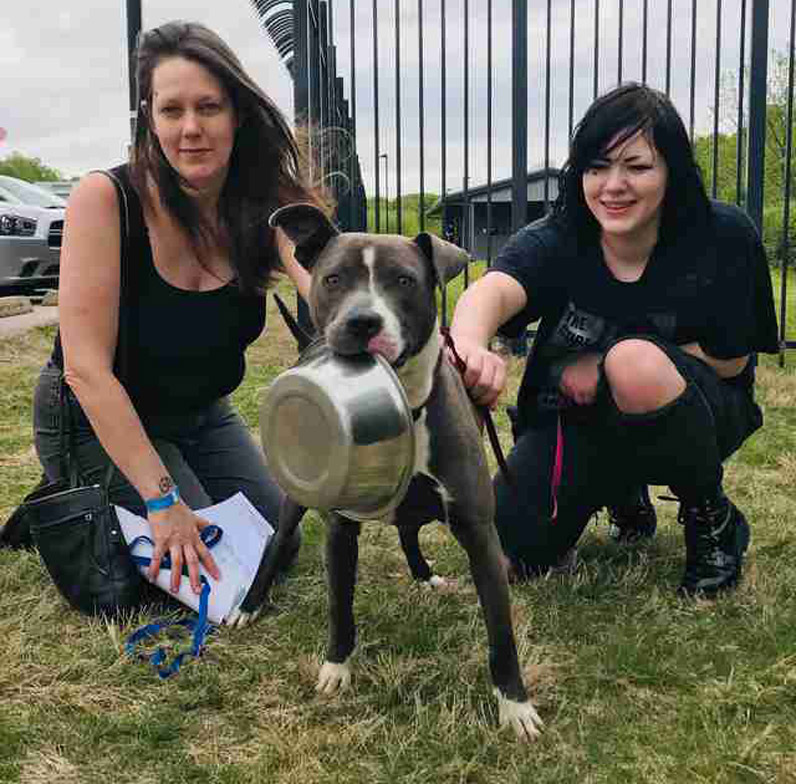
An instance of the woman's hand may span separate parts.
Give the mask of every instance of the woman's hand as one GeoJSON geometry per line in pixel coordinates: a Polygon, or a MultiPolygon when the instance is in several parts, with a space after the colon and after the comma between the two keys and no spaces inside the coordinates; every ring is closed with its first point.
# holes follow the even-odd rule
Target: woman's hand
{"type": "Polygon", "coordinates": [[[220,572],[209,550],[201,540],[200,531],[210,524],[196,515],[181,501],[164,510],[149,513],[148,518],[155,546],[149,571],[149,579],[154,581],[159,573],[161,560],[167,552],[171,558],[171,592],[177,592],[180,586],[183,564],[187,565],[190,583],[195,594],[201,593],[199,566],[200,562],[215,580],[220,580],[220,572]]]}
{"type": "Polygon", "coordinates": [[[564,369],[559,385],[559,389],[561,393],[578,405],[588,405],[594,402],[598,388],[600,373],[599,365],[602,359],[602,354],[592,352],[581,355],[564,369]]]}
{"type": "MultiPolygon", "coordinates": [[[[506,366],[503,358],[485,348],[499,327],[521,311],[527,301],[524,289],[514,278],[501,272],[492,272],[481,277],[464,291],[457,302],[450,328],[450,333],[457,351],[467,367],[462,375],[465,386],[474,402],[479,405],[494,407],[506,383],[506,366]]],[[[455,360],[448,351],[449,356],[456,366],[455,360]]]]}
{"type": "MultiPolygon", "coordinates": [[[[454,336],[454,345],[459,356],[465,363],[466,369],[462,376],[464,384],[474,402],[483,406],[494,407],[506,383],[506,368],[504,360],[498,355],[472,340],[454,336]]],[[[453,364],[457,365],[455,358],[448,349],[448,355],[453,364]]]]}

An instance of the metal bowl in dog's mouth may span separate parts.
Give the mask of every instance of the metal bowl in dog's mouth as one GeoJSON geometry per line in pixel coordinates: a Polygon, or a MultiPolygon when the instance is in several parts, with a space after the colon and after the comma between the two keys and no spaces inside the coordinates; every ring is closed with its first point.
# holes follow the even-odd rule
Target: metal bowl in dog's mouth
{"type": "Polygon", "coordinates": [[[295,366],[279,375],[265,394],[260,410],[260,432],[268,464],[275,480],[292,499],[304,506],[321,510],[333,510],[356,520],[378,519],[393,511],[404,498],[411,479],[415,448],[412,414],[405,392],[392,368],[381,356],[363,355],[348,357],[337,355],[322,342],[316,342],[306,349],[295,366]]]}

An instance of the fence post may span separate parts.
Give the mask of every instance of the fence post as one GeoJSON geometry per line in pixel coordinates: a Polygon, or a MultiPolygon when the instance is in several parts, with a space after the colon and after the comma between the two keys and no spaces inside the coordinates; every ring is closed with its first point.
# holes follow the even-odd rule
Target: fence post
{"type": "Polygon", "coordinates": [[[748,187],[747,210],[751,218],[761,233],[763,223],[765,135],[766,129],[767,70],[769,10],[769,0],[752,0],[749,94],[749,133],[747,167],[747,179],[748,187]]]}
{"type": "MultiPolygon", "coordinates": [[[[308,19],[308,0],[293,0],[293,62],[292,71],[294,90],[294,123],[298,125],[303,122],[307,123],[308,143],[310,147],[308,158],[312,167],[312,147],[313,143],[310,122],[308,51],[309,40],[308,19]]],[[[298,323],[309,332],[312,332],[310,315],[307,304],[297,293],[296,298],[298,323]]]]}
{"type": "Polygon", "coordinates": [[[138,36],[141,29],[141,0],[127,0],[126,4],[127,14],[127,29],[128,51],[127,65],[128,71],[130,122],[131,144],[135,142],[135,126],[138,108],[137,103],[137,90],[134,57],[138,36]]]}
{"type": "Polygon", "coordinates": [[[528,11],[527,0],[512,0],[512,50],[513,54],[512,87],[512,231],[516,232],[527,223],[528,141],[528,58],[527,39],[528,11]]]}

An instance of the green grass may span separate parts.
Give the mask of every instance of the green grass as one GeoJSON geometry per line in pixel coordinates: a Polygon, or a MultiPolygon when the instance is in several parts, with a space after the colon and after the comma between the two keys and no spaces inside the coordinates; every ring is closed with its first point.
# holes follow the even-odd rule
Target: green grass
{"type": "MultiPolygon", "coordinates": [[[[753,538],[743,583],[736,592],[713,603],[685,601],[674,595],[685,555],[675,505],[657,501],[660,531],[652,545],[624,551],[610,542],[600,519],[586,529],[577,573],[512,587],[513,610],[519,651],[527,685],[548,728],[539,742],[526,748],[496,727],[496,708],[487,676],[484,631],[465,556],[441,525],[423,528],[423,545],[439,572],[459,579],[451,590],[431,594],[412,585],[393,529],[375,523],[363,526],[356,608],[360,634],[352,691],[331,700],[315,696],[314,685],[325,639],[326,596],[323,563],[323,524],[310,514],[297,569],[273,594],[276,610],[246,630],[222,630],[210,640],[205,655],[170,681],[160,682],[146,666],[123,655],[124,635],[151,617],[144,612],[121,627],[81,617],[64,606],[35,554],[0,551],[0,782],[248,783],[381,782],[563,783],[668,782],[796,782],[796,538],[793,521],[796,469],[796,356],[790,355],[785,370],[766,357],[759,372],[759,395],[767,423],[726,466],[727,489],[752,522],[753,538]]],[[[39,367],[46,357],[54,334],[51,327],[0,341],[0,521],[9,514],[40,473],[30,439],[30,400],[39,367]]],[[[294,361],[295,349],[276,312],[269,305],[269,330],[249,351],[249,372],[234,400],[256,432],[258,399],[272,377],[294,361]]],[[[519,382],[520,362],[511,358],[510,397],[519,382]]],[[[505,417],[500,415],[501,436],[508,447],[505,417]]]]}

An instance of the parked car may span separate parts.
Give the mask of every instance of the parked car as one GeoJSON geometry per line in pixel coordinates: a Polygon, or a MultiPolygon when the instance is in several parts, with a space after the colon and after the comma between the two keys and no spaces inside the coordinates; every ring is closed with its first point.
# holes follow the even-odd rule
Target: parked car
{"type": "Polygon", "coordinates": [[[49,190],[10,176],[0,175],[0,293],[21,293],[32,292],[38,289],[57,288],[63,227],[66,201],[49,190]]]}
{"type": "Polygon", "coordinates": [[[64,199],[67,199],[71,191],[77,183],[77,180],[70,180],[66,181],[38,181],[33,184],[52,192],[64,199]]]}

